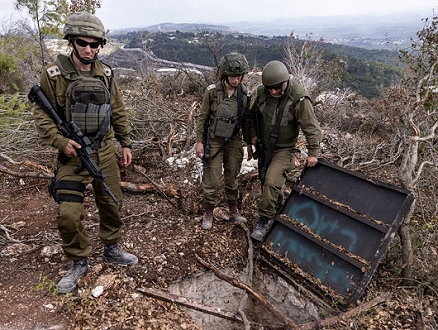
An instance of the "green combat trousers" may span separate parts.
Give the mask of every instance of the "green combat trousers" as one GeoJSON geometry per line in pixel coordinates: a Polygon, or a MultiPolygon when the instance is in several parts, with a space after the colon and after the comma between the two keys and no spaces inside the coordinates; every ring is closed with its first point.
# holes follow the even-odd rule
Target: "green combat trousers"
{"type": "MultiPolygon", "coordinates": [[[[221,185],[222,171],[223,169],[225,197],[226,201],[236,201],[239,197],[237,177],[240,172],[244,154],[242,142],[240,138],[233,138],[222,151],[209,161],[205,170],[205,176],[203,184],[203,195],[205,203],[215,205],[218,203],[219,195],[219,189],[221,185]]],[[[211,140],[210,155],[213,156],[221,147],[225,142],[225,138],[220,138],[216,137],[211,140]]]]}
{"type": "Polygon", "coordinates": [[[258,210],[259,216],[263,216],[269,219],[273,218],[282,206],[284,199],[283,189],[287,178],[287,174],[294,168],[295,158],[292,149],[287,148],[281,149],[274,150],[271,162],[265,174],[263,190],[258,205],[258,210]]]}
{"type": "MultiPolygon", "coordinates": [[[[85,184],[92,183],[94,190],[95,200],[98,210],[100,219],[99,232],[99,236],[102,242],[106,245],[111,245],[117,243],[121,238],[121,230],[122,224],[120,213],[122,202],[122,195],[120,183],[120,173],[118,165],[118,156],[116,155],[114,145],[112,141],[108,139],[102,142],[102,146],[97,153],[93,153],[92,158],[107,177],[105,181],[120,204],[116,205],[112,199],[106,193],[100,182],[92,177],[86,169],[76,175],[74,171],[80,165],[80,161],[78,157],[71,158],[67,164],[58,163],[56,175],[56,181],[65,180],[81,182],[85,184]]],[[[85,215],[83,203],[64,201],[60,201],[59,210],[57,216],[57,223],[60,234],[62,238],[62,247],[67,257],[73,260],[78,260],[89,256],[92,249],[90,240],[86,232],[83,222],[85,215]]],[[[58,194],[70,194],[83,196],[83,192],[65,190],[58,190],[58,194]]]]}

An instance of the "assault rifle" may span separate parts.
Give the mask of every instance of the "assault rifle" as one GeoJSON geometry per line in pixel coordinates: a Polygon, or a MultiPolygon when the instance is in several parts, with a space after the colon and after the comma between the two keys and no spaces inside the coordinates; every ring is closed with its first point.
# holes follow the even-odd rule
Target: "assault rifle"
{"type": "Polygon", "coordinates": [[[263,173],[264,161],[265,161],[263,155],[263,143],[261,138],[260,123],[260,117],[259,119],[260,114],[257,107],[253,110],[254,112],[256,128],[256,133],[257,137],[256,144],[256,150],[253,156],[253,158],[258,160],[258,170],[259,180],[261,181],[262,191],[263,189],[264,175],[261,173],[263,173]]]}
{"type": "MultiPolygon", "coordinates": [[[[76,142],[81,145],[81,148],[75,150],[81,162],[81,165],[75,169],[75,173],[79,174],[86,168],[92,177],[100,181],[104,188],[107,195],[111,197],[114,202],[118,205],[118,201],[105,182],[106,175],[103,172],[97,165],[90,156],[93,153],[92,144],[88,137],[84,135],[78,125],[73,121],[67,123],[60,118],[47,98],[39,85],[34,85],[27,96],[31,103],[35,103],[45,111],[52,118],[58,129],[62,134],[63,136],[75,141],[76,142]]],[[[58,157],[61,162],[65,164],[69,158],[65,154],[61,152],[58,157]]]]}
{"type": "Polygon", "coordinates": [[[210,138],[210,126],[211,122],[209,114],[204,124],[204,154],[202,159],[203,163],[203,182],[205,178],[205,171],[207,167],[209,161],[211,157],[210,150],[211,145],[210,138]]]}

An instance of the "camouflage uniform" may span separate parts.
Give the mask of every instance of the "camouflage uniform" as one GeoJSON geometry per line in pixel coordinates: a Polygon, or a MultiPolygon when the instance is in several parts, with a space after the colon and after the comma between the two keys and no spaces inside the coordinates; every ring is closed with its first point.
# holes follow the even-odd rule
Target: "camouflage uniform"
{"type": "Polygon", "coordinates": [[[210,118],[210,158],[205,169],[203,184],[203,193],[205,208],[202,226],[203,229],[211,229],[213,218],[212,212],[214,207],[219,201],[219,190],[223,171],[225,191],[225,198],[228,202],[230,214],[229,220],[233,222],[237,221],[244,222],[248,221],[237,212],[237,201],[239,197],[237,177],[240,172],[243,159],[243,153],[242,129],[247,129],[243,126],[243,116],[248,109],[249,102],[246,88],[241,81],[248,68],[247,60],[242,54],[234,52],[226,55],[222,58],[219,67],[219,81],[208,87],[203,99],[201,110],[195,130],[196,134],[196,147],[199,158],[203,153],[203,144],[205,136],[205,123],[207,118],[210,118]],[[240,88],[242,95],[242,109],[240,127],[236,134],[236,126],[239,122],[238,117],[238,92],[240,88]],[[227,88],[234,89],[233,94],[228,96],[226,92],[227,88]]]}
{"type": "MultiPolygon", "coordinates": [[[[258,211],[259,215],[270,219],[274,217],[283,203],[283,188],[286,181],[287,175],[294,167],[295,161],[294,152],[300,152],[296,148],[300,127],[303,132],[307,141],[308,155],[316,158],[319,148],[319,144],[321,140],[321,131],[317,120],[314,113],[312,104],[306,91],[300,86],[289,82],[288,86],[283,97],[278,99],[272,97],[267,89],[263,86],[258,86],[257,93],[254,103],[259,111],[261,137],[264,148],[263,153],[266,157],[267,149],[270,142],[270,136],[276,120],[276,113],[279,105],[285,96],[289,98],[284,109],[282,118],[280,122],[280,127],[271,162],[268,168],[263,170],[264,181],[263,192],[258,204],[258,211]]],[[[256,136],[255,123],[254,118],[250,118],[251,125],[250,131],[251,136],[256,136]]]]}
{"type": "Polygon", "coordinates": [[[64,137],[49,114],[37,105],[34,109],[34,118],[37,130],[44,143],[60,151],[54,179],[50,187],[51,194],[59,204],[57,223],[62,239],[62,247],[67,257],[72,260],[70,269],[57,284],[58,293],[65,293],[73,291],[80,279],[89,272],[88,257],[91,253],[91,243],[82,221],[85,217],[83,204],[86,185],[91,183],[94,189],[94,196],[100,217],[99,236],[104,246],[102,257],[104,262],[114,262],[124,265],[138,264],[138,258],[120,248],[118,243],[121,238],[122,221],[120,215],[122,195],[120,183],[119,159],[113,142],[114,138],[121,142],[124,166],[130,165],[132,159],[130,135],[131,131],[127,115],[118,86],[114,80],[111,68],[97,59],[97,54],[106,42],[106,34],[102,22],[93,14],[86,12],[78,12],[72,14],[66,21],[63,38],[69,41],[73,51],[69,57],[60,54],[54,63],[47,65],[43,70],[40,81],[40,88],[61,119],[70,123],[73,114],[77,125],[86,136],[94,143],[90,150],[95,149],[90,156],[94,162],[105,175],[105,181],[118,203],[108,196],[104,186],[100,181],[93,178],[86,169],[76,173],[81,164],[77,151],[80,146],[73,138],[64,137]]]}
{"type": "MultiPolygon", "coordinates": [[[[205,173],[205,178],[203,183],[204,191],[203,195],[205,203],[216,204],[219,202],[218,197],[222,174],[222,165],[224,173],[225,199],[235,201],[239,198],[237,183],[237,177],[240,172],[241,166],[243,159],[243,149],[242,134],[240,130],[219,154],[213,159],[209,160],[205,173]]],[[[217,89],[211,86],[206,92],[204,96],[200,114],[198,118],[198,124],[196,128],[196,142],[202,142],[204,134],[204,123],[208,115],[212,124],[216,116],[217,106],[217,89]]],[[[211,145],[210,154],[213,156],[226,141],[226,137],[215,137],[214,127],[213,126],[210,133],[211,145]]],[[[237,112],[237,90],[227,101],[232,102],[237,112]]],[[[243,97],[247,97],[245,92],[243,97]]],[[[242,87],[246,90],[245,86],[242,87]]]]}
{"type": "MultiPolygon", "coordinates": [[[[97,41],[99,46],[103,46],[106,42],[105,30],[100,20],[93,15],[86,12],[79,12],[71,15],[66,22],[64,29],[64,38],[74,47],[70,57],[59,55],[57,62],[48,64],[43,70],[40,81],[40,87],[59,116],[65,120],[71,115],[66,110],[67,99],[66,92],[68,87],[73,81],[72,77],[76,78],[80,86],[80,77],[95,78],[109,89],[112,81],[112,93],[111,102],[112,110],[110,120],[111,124],[105,134],[98,149],[91,156],[106,176],[106,183],[120,204],[118,205],[108,196],[100,182],[92,177],[86,169],[76,175],[75,171],[81,163],[79,157],[69,157],[66,162],[58,161],[55,174],[57,184],[63,182],[63,186],[57,186],[56,197],[59,201],[59,211],[57,215],[57,224],[63,241],[62,246],[68,258],[74,261],[81,261],[81,264],[73,263],[74,276],[69,275],[64,278],[70,281],[66,286],[64,282],[60,287],[64,292],[71,291],[75,286],[78,279],[89,270],[85,259],[91,254],[91,243],[82,221],[85,216],[83,204],[85,187],[89,182],[93,185],[96,204],[98,208],[100,220],[99,233],[100,238],[106,247],[115,247],[121,238],[121,229],[122,223],[120,214],[122,195],[120,181],[119,159],[113,142],[113,137],[117,139],[123,147],[130,147],[131,143],[130,136],[131,131],[127,115],[120,92],[116,83],[112,78],[112,69],[97,59],[98,48],[88,43],[85,47],[96,49],[93,59],[82,59],[75,44],[77,36],[93,38],[97,41]],[[79,72],[75,66],[73,56],[89,67],[90,71],[86,73],[79,72]],[[62,63],[70,70],[68,75],[62,63]]],[[[42,109],[37,106],[34,109],[34,118],[37,130],[44,143],[59,150],[64,151],[70,139],[63,136],[50,116],[42,109]]],[[[136,257],[126,254],[121,250],[117,248],[120,258],[116,261],[128,264],[136,263],[136,257]]],[[[95,134],[88,136],[92,142],[95,134]]],[[[111,262],[117,260],[107,257],[111,262]]]]}
{"type": "MultiPolygon", "coordinates": [[[[118,158],[112,138],[117,138],[123,147],[131,145],[130,136],[131,129],[128,122],[127,113],[124,107],[121,95],[116,83],[114,82],[112,105],[112,125],[106,134],[99,149],[91,156],[106,176],[106,182],[119,202],[117,206],[106,193],[99,181],[93,179],[86,169],[77,175],[73,171],[81,164],[78,157],[70,158],[66,165],[58,162],[56,172],[56,181],[64,180],[80,182],[84,184],[92,183],[95,191],[95,199],[99,212],[100,220],[99,235],[104,244],[113,244],[118,242],[121,237],[120,229],[122,225],[120,214],[122,194],[120,184],[120,173],[118,165],[118,158]]],[[[87,257],[91,254],[91,244],[82,222],[85,216],[83,203],[64,201],[60,201],[57,221],[63,242],[62,246],[66,254],[70,259],[75,260],[87,257]]],[[[41,88],[53,106],[58,112],[61,118],[65,118],[64,110],[66,101],[65,92],[69,83],[60,73],[55,63],[47,64],[43,71],[40,82],[41,88]]],[[[63,136],[49,116],[43,109],[36,107],[34,111],[34,117],[37,130],[44,143],[63,151],[69,139],[63,136]]],[[[108,86],[110,81],[104,71],[110,68],[99,61],[95,61],[92,65],[90,76],[108,80],[108,86]]],[[[58,190],[58,194],[69,194],[84,197],[84,191],[64,190],[58,190]]]]}

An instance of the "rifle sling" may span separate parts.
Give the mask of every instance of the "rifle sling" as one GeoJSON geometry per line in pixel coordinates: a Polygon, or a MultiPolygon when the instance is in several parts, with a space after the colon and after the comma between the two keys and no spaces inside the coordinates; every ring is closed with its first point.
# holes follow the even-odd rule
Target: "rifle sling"
{"type": "Polygon", "coordinates": [[[238,119],[234,128],[232,135],[228,138],[227,137],[225,142],[215,154],[211,157],[209,158],[211,159],[215,158],[226,146],[234,137],[239,131],[242,125],[243,109],[243,91],[240,82],[237,88],[238,109],[238,119]]]}
{"type": "MultiPolygon", "coordinates": [[[[281,120],[283,116],[284,109],[289,98],[288,95],[290,93],[286,93],[283,100],[281,102],[279,106],[274,127],[272,131],[270,136],[270,140],[267,151],[265,159],[263,166],[263,169],[267,169],[270,164],[275,146],[278,136],[280,125],[281,120]]],[[[289,90],[287,88],[286,92],[289,90]]]]}

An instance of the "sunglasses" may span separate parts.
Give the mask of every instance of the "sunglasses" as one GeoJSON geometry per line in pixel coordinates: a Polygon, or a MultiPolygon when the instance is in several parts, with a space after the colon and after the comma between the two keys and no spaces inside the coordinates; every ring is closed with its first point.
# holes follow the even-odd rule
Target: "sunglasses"
{"type": "Polygon", "coordinates": [[[278,89],[282,88],[283,84],[283,81],[282,83],[272,86],[267,86],[265,87],[269,90],[280,90],[278,89]]]}
{"type": "Polygon", "coordinates": [[[90,46],[91,49],[97,49],[100,45],[101,44],[100,41],[92,42],[88,42],[84,40],[79,38],[75,38],[75,43],[81,47],[85,47],[90,46]]]}

